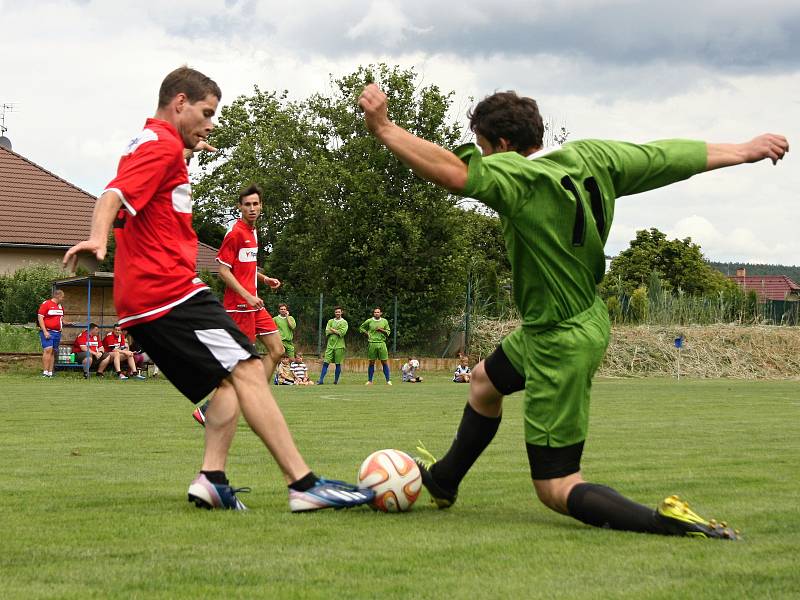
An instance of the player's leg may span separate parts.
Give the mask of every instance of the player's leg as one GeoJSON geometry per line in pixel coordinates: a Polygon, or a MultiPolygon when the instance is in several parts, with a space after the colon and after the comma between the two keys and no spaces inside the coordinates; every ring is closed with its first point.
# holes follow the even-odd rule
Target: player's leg
{"type": "MultiPolygon", "coordinates": [[[[50,345],[43,347],[42,356],[43,376],[48,376],[48,374],[52,372],[51,361],[53,357],[53,347],[50,345]]],[[[45,339],[45,343],[50,341],[45,339]]]]}
{"type": "Polygon", "coordinates": [[[513,368],[501,345],[485,360],[480,362],[475,367],[469,389],[469,400],[464,409],[457,433],[447,453],[438,461],[428,454],[417,461],[421,468],[423,482],[439,508],[447,508],[455,502],[459,484],[480,455],[491,442],[499,428],[502,416],[502,402],[504,396],[524,388],[525,379],[513,368]]]}
{"type": "Polygon", "coordinates": [[[338,384],[341,374],[342,370],[342,366],[341,362],[337,362],[336,364],[335,362],[334,384],[338,384]]]}
{"type": "Polygon", "coordinates": [[[384,343],[379,346],[379,357],[381,361],[383,373],[387,384],[391,385],[390,376],[390,369],[388,359],[388,350],[385,343],[384,343]]]}
{"type": "Polygon", "coordinates": [[[105,371],[110,363],[112,363],[113,357],[113,353],[104,353],[100,358],[98,362],[97,370],[96,372],[98,376],[103,376],[105,371]]]}
{"type": "Polygon", "coordinates": [[[284,348],[277,326],[268,311],[262,309],[254,313],[255,330],[256,336],[264,346],[267,352],[263,359],[267,380],[271,382],[276,369],[284,352],[284,348]]]}

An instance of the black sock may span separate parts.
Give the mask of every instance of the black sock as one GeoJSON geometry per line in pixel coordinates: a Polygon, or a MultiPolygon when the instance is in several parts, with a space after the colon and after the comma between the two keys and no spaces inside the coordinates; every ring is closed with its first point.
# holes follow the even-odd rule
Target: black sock
{"type": "Polygon", "coordinates": [[[493,439],[499,427],[502,416],[494,417],[487,417],[479,414],[467,403],[455,438],[447,454],[433,465],[431,472],[437,483],[447,490],[455,492],[463,478],[480,455],[493,439]]]}
{"type": "Polygon", "coordinates": [[[212,484],[221,485],[228,485],[228,480],[224,472],[225,471],[201,471],[212,484]]]}
{"type": "Polygon", "coordinates": [[[647,533],[654,533],[667,535],[669,533],[659,522],[656,518],[654,509],[637,503],[623,496],[611,488],[601,485],[589,483],[584,483],[574,486],[567,499],[567,506],[570,515],[586,524],[619,530],[647,533]]]}
{"type": "Polygon", "coordinates": [[[314,473],[310,471],[307,475],[289,484],[288,487],[293,490],[302,492],[310,489],[318,483],[319,479],[314,473]]]}

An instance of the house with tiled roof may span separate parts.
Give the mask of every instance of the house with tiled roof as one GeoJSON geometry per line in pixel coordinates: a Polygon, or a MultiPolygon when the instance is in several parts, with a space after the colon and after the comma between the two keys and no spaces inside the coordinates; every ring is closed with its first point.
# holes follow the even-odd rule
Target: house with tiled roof
{"type": "Polygon", "coordinates": [[[745,292],[754,291],[757,293],[760,303],[764,303],[766,300],[781,301],[800,301],[800,286],[787,276],[783,275],[762,275],[748,276],[744,267],[736,270],[736,275],[728,277],[733,281],[745,292]]]}
{"type": "MultiPolygon", "coordinates": [[[[11,273],[24,266],[44,263],[60,265],[65,251],[88,236],[92,214],[96,198],[92,195],[9,149],[0,145],[0,274],[11,273]]],[[[215,259],[217,249],[200,242],[198,249],[198,270],[207,269],[212,272],[219,272],[215,259]]],[[[79,265],[91,273],[96,270],[97,262],[91,255],[81,255],[79,265]]]]}

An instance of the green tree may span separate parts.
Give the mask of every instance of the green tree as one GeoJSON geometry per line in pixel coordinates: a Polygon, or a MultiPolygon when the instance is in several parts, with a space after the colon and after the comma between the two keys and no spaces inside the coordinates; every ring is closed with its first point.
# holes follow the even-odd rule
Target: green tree
{"type": "Polygon", "coordinates": [[[239,98],[221,110],[220,123],[210,140],[221,152],[201,159],[203,174],[194,187],[197,215],[194,221],[222,225],[233,217],[238,190],[250,180],[261,184],[265,191],[265,214],[259,234],[263,245],[268,231],[266,272],[284,281],[284,294],[312,296],[322,291],[352,311],[369,309],[369,304],[385,304],[396,295],[402,308],[400,327],[404,345],[420,344],[432,326],[463,303],[464,278],[457,271],[460,255],[458,244],[460,210],[450,194],[416,177],[366,131],[357,98],[366,83],[378,80],[389,97],[393,120],[415,134],[448,148],[460,141],[461,129],[447,119],[452,96],[433,85],[421,86],[414,71],[382,64],[359,68],[354,72],[331,82],[330,90],[297,102],[287,101],[286,94],[268,93],[256,88],[253,96],[239,98]]]}
{"type": "Polygon", "coordinates": [[[647,320],[649,309],[649,302],[646,287],[638,287],[631,295],[629,307],[631,316],[634,322],[642,323],[647,320]]]}
{"type": "Polygon", "coordinates": [[[690,238],[668,240],[665,234],[655,228],[637,231],[636,238],[630,243],[630,247],[622,252],[614,259],[601,287],[601,293],[607,297],[610,293],[609,284],[613,282],[620,286],[623,293],[629,296],[639,287],[648,284],[654,272],[663,288],[669,291],[681,290],[688,295],[712,295],[728,287],[728,280],[720,273],[708,265],[703,256],[700,246],[692,242],[690,238]]]}

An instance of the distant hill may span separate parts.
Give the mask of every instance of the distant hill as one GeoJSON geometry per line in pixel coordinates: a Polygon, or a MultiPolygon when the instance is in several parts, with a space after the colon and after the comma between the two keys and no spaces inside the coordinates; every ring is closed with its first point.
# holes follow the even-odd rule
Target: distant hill
{"type": "Polygon", "coordinates": [[[719,262],[713,262],[709,261],[708,265],[726,275],[731,276],[736,274],[737,268],[745,268],[747,276],[768,275],[783,275],[787,276],[795,282],[800,284],[800,266],[792,266],[765,264],[735,263],[719,262]]]}

